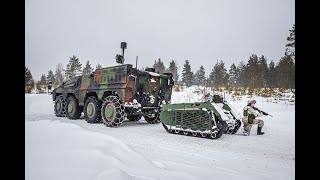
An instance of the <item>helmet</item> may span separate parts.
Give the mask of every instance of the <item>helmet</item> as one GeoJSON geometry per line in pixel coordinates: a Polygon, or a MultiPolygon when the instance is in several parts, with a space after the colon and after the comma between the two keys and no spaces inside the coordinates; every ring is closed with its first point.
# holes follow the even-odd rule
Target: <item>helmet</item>
{"type": "Polygon", "coordinates": [[[256,100],[249,100],[248,103],[248,105],[252,106],[253,105],[256,103],[256,100]]]}

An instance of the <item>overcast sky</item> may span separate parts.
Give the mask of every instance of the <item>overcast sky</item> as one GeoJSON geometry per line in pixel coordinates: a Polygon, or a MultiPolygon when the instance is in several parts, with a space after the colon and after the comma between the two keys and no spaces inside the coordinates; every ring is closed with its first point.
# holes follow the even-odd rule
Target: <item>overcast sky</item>
{"type": "Polygon", "coordinates": [[[99,62],[103,67],[116,65],[115,54],[121,54],[120,43],[123,41],[127,42],[127,48],[125,52],[126,63],[135,65],[136,56],[139,56],[138,67],[153,66],[154,60],[161,58],[167,68],[170,60],[177,60],[180,73],[187,58],[194,72],[202,65],[209,74],[217,60],[224,60],[228,71],[232,63],[238,64],[242,60],[246,62],[251,54],[263,55],[267,57],[268,63],[272,60],[276,62],[284,55],[286,40],[290,30],[295,22],[295,0],[289,0],[26,0],[25,33],[25,63],[30,70],[35,80],[39,80],[42,74],[47,74],[49,69],[55,71],[57,63],[62,63],[65,69],[69,59],[73,54],[77,55],[84,66],[88,59],[94,68],[99,62]]]}

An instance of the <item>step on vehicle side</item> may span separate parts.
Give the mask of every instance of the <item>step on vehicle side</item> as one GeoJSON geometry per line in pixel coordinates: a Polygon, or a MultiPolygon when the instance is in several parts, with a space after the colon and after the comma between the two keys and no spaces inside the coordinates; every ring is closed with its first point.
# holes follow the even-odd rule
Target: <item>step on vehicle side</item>
{"type": "MultiPolygon", "coordinates": [[[[61,117],[66,117],[70,119],[79,119],[83,111],[85,119],[88,123],[97,123],[101,121],[108,127],[117,127],[121,125],[123,121],[127,118],[131,121],[137,121],[143,116],[148,123],[153,124],[160,123],[159,116],[162,104],[171,100],[172,88],[174,84],[172,73],[165,73],[161,74],[155,73],[153,68],[149,68],[145,70],[140,70],[134,67],[130,64],[123,64],[124,58],[120,55],[116,55],[117,63],[123,63],[121,65],[97,69],[92,74],[79,76],[65,82],[54,90],[52,94],[54,103],[54,111],[56,116],[61,117]]],[[[121,45],[124,54],[123,43],[121,45]]]]}

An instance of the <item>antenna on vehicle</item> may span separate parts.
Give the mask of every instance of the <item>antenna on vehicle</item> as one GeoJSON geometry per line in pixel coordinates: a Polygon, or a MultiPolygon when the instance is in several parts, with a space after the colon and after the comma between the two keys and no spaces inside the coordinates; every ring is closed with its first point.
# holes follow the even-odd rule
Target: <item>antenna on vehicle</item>
{"type": "Polygon", "coordinates": [[[138,56],[136,56],[136,70],[137,68],[138,56]]]}
{"type": "Polygon", "coordinates": [[[204,97],[206,95],[207,85],[207,81],[205,77],[205,82],[204,93],[204,97]]]}

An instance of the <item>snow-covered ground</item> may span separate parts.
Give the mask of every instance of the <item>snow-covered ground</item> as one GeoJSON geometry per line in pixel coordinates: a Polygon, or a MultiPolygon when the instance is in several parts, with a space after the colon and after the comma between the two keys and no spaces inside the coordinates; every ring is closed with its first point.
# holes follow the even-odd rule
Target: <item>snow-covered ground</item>
{"type": "MultiPolygon", "coordinates": [[[[167,133],[161,124],[149,124],[143,119],[137,122],[125,122],[120,128],[109,128],[102,124],[89,124],[84,119],[74,120],[56,117],[53,112],[53,105],[52,96],[47,94],[25,94],[25,175],[27,180],[102,180],[117,179],[129,180],[152,179],[189,180],[203,179],[254,180],[258,179],[287,180],[295,179],[295,105],[267,102],[266,98],[256,97],[257,102],[256,106],[274,116],[265,116],[261,118],[266,122],[263,131],[267,134],[256,136],[256,126],[252,127],[252,136],[243,136],[240,129],[236,135],[223,134],[221,138],[215,140],[171,134],[167,133]]],[[[173,92],[172,102],[183,102],[198,101],[201,96],[193,93],[192,89],[186,89],[182,92],[173,92]]],[[[241,113],[248,99],[244,97],[239,101],[228,101],[241,113]]]]}

